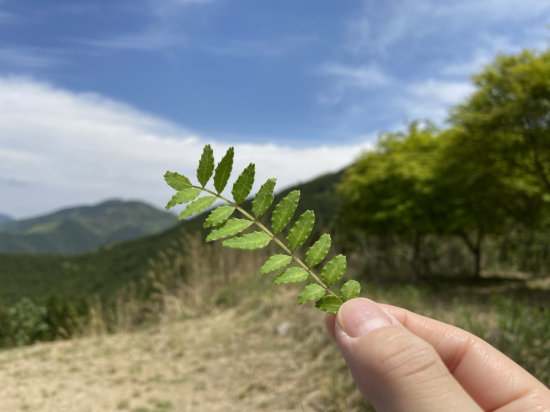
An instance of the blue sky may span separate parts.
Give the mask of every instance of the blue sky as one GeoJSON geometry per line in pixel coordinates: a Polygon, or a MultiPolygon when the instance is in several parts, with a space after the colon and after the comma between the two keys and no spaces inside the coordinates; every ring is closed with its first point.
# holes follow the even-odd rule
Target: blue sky
{"type": "Polygon", "coordinates": [[[0,0],[0,211],[21,218],[73,204],[93,203],[111,197],[136,198],[161,206],[169,195],[159,177],[168,168],[192,174],[203,144],[212,142],[219,155],[230,145],[236,145],[237,167],[256,161],[259,179],[276,176],[281,187],[347,166],[363,150],[368,149],[382,130],[397,130],[414,119],[427,118],[443,124],[449,106],[460,102],[473,90],[468,78],[500,53],[515,53],[524,48],[543,50],[549,47],[550,3],[546,0],[465,0],[458,2],[438,0],[353,1],[285,0],[269,1],[247,0],[58,0],[49,2],[28,0],[0,0]]]}

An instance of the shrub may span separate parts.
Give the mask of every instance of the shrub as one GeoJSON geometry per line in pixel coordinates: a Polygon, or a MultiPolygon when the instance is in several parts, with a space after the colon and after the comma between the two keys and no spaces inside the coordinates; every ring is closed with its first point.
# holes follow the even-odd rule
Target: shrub
{"type": "Polygon", "coordinates": [[[45,338],[48,330],[48,324],[46,323],[47,311],[45,307],[36,305],[33,301],[25,297],[18,302],[9,309],[10,320],[10,337],[15,346],[22,346],[34,343],[45,338]]]}

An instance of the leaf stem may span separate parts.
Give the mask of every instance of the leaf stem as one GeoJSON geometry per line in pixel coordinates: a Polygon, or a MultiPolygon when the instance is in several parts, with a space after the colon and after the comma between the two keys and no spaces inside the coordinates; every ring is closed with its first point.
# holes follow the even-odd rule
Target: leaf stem
{"type": "Polygon", "coordinates": [[[215,196],[219,199],[238,210],[241,214],[251,221],[269,236],[282,248],[284,252],[291,256],[292,259],[307,272],[310,277],[318,284],[326,290],[328,294],[338,297],[338,295],[331,290],[307,265],[286,246],[286,244],[275,235],[262,223],[240,206],[220,194],[201,186],[192,185],[192,187],[201,189],[201,190],[215,196]]]}

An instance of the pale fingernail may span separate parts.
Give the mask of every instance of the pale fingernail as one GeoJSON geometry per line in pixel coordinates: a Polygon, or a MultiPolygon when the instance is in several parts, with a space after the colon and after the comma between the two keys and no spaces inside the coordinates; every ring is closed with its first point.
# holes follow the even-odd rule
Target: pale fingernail
{"type": "Polygon", "coordinates": [[[365,298],[358,298],[345,302],[339,310],[337,316],[337,321],[341,330],[351,337],[355,338],[363,335],[377,329],[392,325],[392,321],[384,311],[379,306],[376,302],[365,298]]]}

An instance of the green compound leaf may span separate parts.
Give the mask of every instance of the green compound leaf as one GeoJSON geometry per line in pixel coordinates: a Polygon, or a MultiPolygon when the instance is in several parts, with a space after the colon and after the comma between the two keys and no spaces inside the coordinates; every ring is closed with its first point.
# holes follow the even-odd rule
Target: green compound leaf
{"type": "Polygon", "coordinates": [[[253,222],[247,219],[232,218],[226,222],[221,226],[219,228],[215,229],[206,237],[206,241],[208,242],[216,240],[235,235],[241,232],[251,226],[253,222]]]}
{"type": "Polygon", "coordinates": [[[346,268],[346,258],[344,255],[340,254],[331,259],[322,269],[321,278],[324,283],[329,287],[338,281],[344,273],[346,268]]]}
{"type": "Polygon", "coordinates": [[[321,310],[332,314],[336,314],[343,302],[339,297],[331,295],[327,295],[316,301],[315,306],[321,310]]]}
{"type": "Polygon", "coordinates": [[[276,205],[272,215],[272,226],[274,234],[277,234],[283,230],[287,226],[291,219],[294,214],[297,207],[300,196],[300,190],[294,190],[287,195],[276,205]]]}
{"type": "Polygon", "coordinates": [[[263,216],[272,206],[274,199],[275,178],[268,179],[260,188],[252,202],[252,216],[238,205],[245,201],[253,186],[255,175],[255,167],[252,163],[248,165],[234,183],[231,191],[236,204],[221,196],[227,185],[232,171],[234,159],[234,148],[230,147],[214,170],[214,154],[210,145],[205,145],[197,170],[198,184],[193,185],[187,177],[175,172],[167,171],[164,176],[165,182],[177,191],[166,205],[167,209],[180,204],[188,204],[178,217],[183,219],[200,213],[207,209],[217,200],[223,200],[227,204],[214,208],[205,220],[204,225],[213,229],[207,237],[207,241],[222,239],[222,244],[227,247],[242,249],[259,249],[267,246],[272,240],[276,240],[286,253],[273,255],[266,260],[259,271],[263,274],[283,270],[274,280],[275,284],[294,283],[306,281],[310,274],[320,283],[310,283],[303,288],[298,297],[298,305],[313,300],[317,308],[330,313],[336,313],[343,303],[360,295],[360,284],[352,279],[344,283],[338,296],[329,288],[341,279],[346,269],[346,258],[342,255],[338,255],[325,264],[321,272],[320,279],[315,277],[309,268],[320,264],[326,257],[331,246],[331,236],[325,233],[307,250],[303,264],[292,252],[301,247],[311,234],[315,221],[314,211],[308,210],[298,217],[286,235],[286,245],[274,236],[284,231],[293,219],[300,199],[300,190],[295,190],[287,194],[274,208],[271,218],[272,232],[256,220],[263,216]],[[262,230],[243,234],[255,221],[262,230]],[[205,188],[214,173],[215,192],[205,188]],[[240,210],[244,215],[242,219],[231,217],[235,210],[240,210]],[[293,259],[297,262],[298,266],[288,267],[293,259]],[[199,197],[203,190],[207,196],[199,197]]]}
{"type": "Polygon", "coordinates": [[[326,256],[330,248],[331,244],[331,238],[329,234],[323,234],[308,250],[305,257],[306,263],[309,267],[313,267],[320,263],[326,256]]]}
{"type": "Polygon", "coordinates": [[[210,145],[206,145],[203,149],[203,152],[197,170],[197,178],[200,184],[204,187],[212,175],[214,167],[214,160],[213,151],[210,145]]]}
{"type": "Polygon", "coordinates": [[[231,173],[233,164],[234,152],[234,148],[230,147],[222,159],[218,164],[215,171],[214,180],[214,186],[218,194],[223,191],[227,183],[231,173]]]}
{"type": "Polygon", "coordinates": [[[298,304],[302,304],[306,302],[319,299],[325,295],[326,291],[323,287],[317,284],[308,284],[301,292],[298,297],[298,304]]]}
{"type": "Polygon", "coordinates": [[[176,172],[167,171],[164,176],[164,178],[167,184],[176,190],[180,191],[192,187],[191,183],[188,178],[176,172]]]}
{"type": "Polygon", "coordinates": [[[172,207],[176,205],[185,203],[189,202],[193,200],[200,194],[201,190],[200,188],[193,188],[189,187],[191,188],[184,189],[176,193],[166,205],[166,209],[170,209],[172,207]]]}
{"type": "Polygon", "coordinates": [[[313,228],[315,220],[315,216],[313,211],[307,210],[301,215],[290,230],[287,237],[287,242],[289,247],[292,252],[302,245],[309,236],[313,228]]]}
{"type": "Polygon", "coordinates": [[[290,255],[277,254],[270,257],[262,266],[260,270],[260,274],[266,274],[271,272],[277,270],[281,269],[289,264],[292,259],[290,255]]]}
{"type": "Polygon", "coordinates": [[[274,199],[273,193],[276,182],[276,178],[270,178],[261,186],[254,199],[252,202],[252,211],[255,217],[258,218],[262,216],[267,210],[271,205],[274,199]]]}
{"type": "Polygon", "coordinates": [[[225,222],[231,215],[234,212],[235,208],[231,206],[223,205],[225,206],[220,206],[214,209],[207,218],[202,226],[206,228],[208,227],[217,226],[225,222]]]}
{"type": "Polygon", "coordinates": [[[212,205],[217,198],[214,196],[205,196],[195,200],[191,203],[180,213],[179,218],[180,220],[191,216],[201,212],[212,205]]]}
{"type": "Polygon", "coordinates": [[[232,194],[235,201],[238,204],[242,203],[250,193],[254,181],[255,171],[255,164],[250,163],[244,170],[234,183],[232,190],[232,194]]]}
{"type": "Polygon", "coordinates": [[[225,240],[222,242],[223,246],[240,249],[260,249],[268,245],[272,239],[270,236],[263,232],[256,231],[251,233],[246,234],[225,240]]]}
{"type": "Polygon", "coordinates": [[[285,270],[278,276],[274,279],[274,283],[277,284],[294,283],[301,282],[307,279],[308,274],[303,268],[299,267],[292,267],[285,270]]]}
{"type": "Polygon", "coordinates": [[[351,299],[358,297],[360,293],[361,288],[359,282],[355,281],[357,280],[350,279],[343,285],[340,291],[341,298],[344,302],[351,299]]]}

